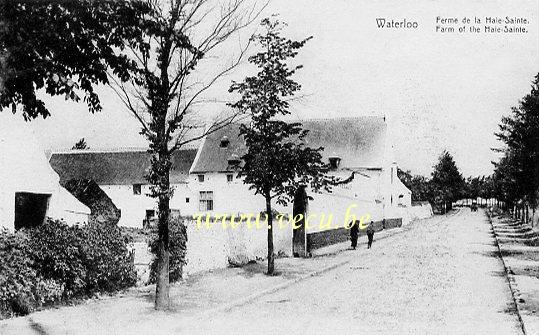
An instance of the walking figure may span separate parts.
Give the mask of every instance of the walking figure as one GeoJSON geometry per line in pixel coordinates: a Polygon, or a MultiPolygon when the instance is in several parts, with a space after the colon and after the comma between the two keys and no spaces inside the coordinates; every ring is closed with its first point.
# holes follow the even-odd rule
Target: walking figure
{"type": "Polygon", "coordinates": [[[353,221],[351,226],[350,229],[351,245],[352,249],[356,250],[358,238],[359,232],[359,227],[357,221],[353,221]]]}
{"type": "Polygon", "coordinates": [[[367,228],[367,231],[366,231],[368,239],[368,249],[370,249],[372,245],[374,234],[374,224],[372,220],[367,228]]]}

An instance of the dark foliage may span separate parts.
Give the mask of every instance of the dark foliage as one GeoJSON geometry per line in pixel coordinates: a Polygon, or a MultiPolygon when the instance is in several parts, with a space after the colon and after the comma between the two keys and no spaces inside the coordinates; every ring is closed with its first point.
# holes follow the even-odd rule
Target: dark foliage
{"type": "Polygon", "coordinates": [[[424,176],[420,175],[412,175],[410,171],[405,171],[398,169],[397,171],[398,177],[402,182],[412,193],[412,201],[428,201],[432,202],[433,199],[432,194],[431,186],[428,179],[424,176]]]}
{"type": "Polygon", "coordinates": [[[36,96],[36,90],[43,89],[50,95],[63,95],[67,99],[79,101],[78,90],[84,93],[84,100],[91,112],[102,110],[100,101],[94,89],[97,84],[108,83],[107,71],[110,71],[123,80],[129,78],[129,70],[133,69],[133,64],[125,55],[117,54],[115,49],[125,49],[125,39],[135,40],[140,28],[138,19],[151,11],[146,1],[102,1],[80,0],[78,1],[0,1],[0,11],[2,18],[0,29],[3,87],[0,97],[0,107],[13,107],[17,104],[22,104],[25,118],[46,117],[50,114],[43,101],[36,96]]]}
{"type": "Polygon", "coordinates": [[[65,284],[64,291],[64,297],[70,297],[83,294],[85,288],[86,268],[84,262],[84,254],[81,245],[84,241],[83,231],[76,226],[70,227],[59,221],[48,221],[36,229],[26,230],[29,237],[29,244],[36,271],[47,279],[56,279],[60,280],[65,284]]]}
{"type": "Polygon", "coordinates": [[[90,223],[84,227],[83,231],[84,241],[81,245],[84,257],[84,265],[86,269],[85,288],[85,294],[93,294],[99,292],[114,292],[136,285],[136,272],[134,266],[134,254],[130,252],[127,246],[129,242],[128,238],[122,234],[120,228],[113,224],[102,223],[90,223]]]}
{"type": "Polygon", "coordinates": [[[499,126],[500,131],[494,135],[505,144],[505,148],[499,150],[505,155],[495,165],[494,181],[495,191],[506,202],[511,205],[521,201],[526,203],[534,208],[538,205],[539,191],[539,74],[537,74],[532,83],[531,91],[523,97],[518,106],[512,108],[510,116],[503,117],[499,126]]]}
{"type": "Polygon", "coordinates": [[[5,317],[15,315],[24,315],[41,306],[62,300],[66,301],[75,298],[82,298],[99,293],[112,293],[136,284],[136,273],[134,267],[133,254],[129,252],[126,239],[115,225],[101,224],[68,227],[64,222],[49,220],[39,227],[14,233],[0,231],[0,315],[5,317]]]}
{"type": "Polygon", "coordinates": [[[73,145],[72,150],[85,150],[89,149],[89,148],[84,138],[81,138],[80,140],[76,142],[74,146],[73,145]]]}
{"type": "Polygon", "coordinates": [[[68,226],[61,221],[48,221],[38,228],[27,231],[30,237],[36,271],[44,278],[62,281],[65,285],[64,297],[91,295],[98,292],[113,292],[134,285],[136,281],[136,275],[133,262],[132,255],[127,248],[127,240],[116,225],[95,223],[82,226],[68,226]]]}
{"type": "Polygon", "coordinates": [[[0,230],[0,319],[6,317],[28,314],[36,307],[44,304],[53,302],[60,299],[63,289],[60,283],[39,277],[34,267],[34,261],[31,256],[32,252],[29,246],[29,239],[27,235],[23,233],[10,233],[6,230],[0,230]]]}
{"type": "Polygon", "coordinates": [[[445,205],[447,209],[451,209],[452,202],[456,201],[462,196],[464,188],[464,180],[452,156],[449,152],[445,151],[440,155],[438,163],[434,167],[430,183],[431,183],[434,201],[434,203],[442,206],[445,205]]]}

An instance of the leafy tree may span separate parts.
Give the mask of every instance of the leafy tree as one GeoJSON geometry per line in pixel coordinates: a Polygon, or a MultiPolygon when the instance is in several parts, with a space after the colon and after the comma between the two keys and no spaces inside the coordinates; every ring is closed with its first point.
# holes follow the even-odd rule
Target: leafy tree
{"type": "Polygon", "coordinates": [[[141,124],[141,133],[149,141],[149,151],[152,155],[151,166],[147,178],[152,186],[151,196],[158,200],[158,258],[155,305],[157,309],[167,309],[169,305],[169,222],[170,200],[173,193],[169,180],[172,153],[185,144],[199,139],[233,121],[236,115],[219,115],[208,128],[197,107],[213,84],[239,64],[248,46],[244,46],[230,64],[222,68],[213,63],[203,75],[194,76],[202,61],[210,58],[216,49],[242,28],[247,27],[258,15],[263,6],[243,0],[226,0],[215,2],[204,0],[139,0],[101,1],[83,0],[48,3],[42,2],[28,3],[2,2],[1,10],[4,15],[1,36],[2,46],[3,72],[7,74],[0,100],[0,105],[4,107],[22,104],[25,117],[49,116],[49,112],[42,101],[36,98],[35,90],[43,88],[51,95],[64,94],[67,99],[79,100],[76,90],[81,89],[85,95],[84,99],[92,112],[100,110],[101,106],[93,87],[100,83],[108,84],[117,94],[131,113],[141,124]]]}
{"type": "Polygon", "coordinates": [[[128,76],[127,70],[132,67],[128,58],[116,53],[116,49],[125,49],[125,39],[138,34],[139,27],[138,20],[152,11],[146,2],[121,0],[117,1],[102,1],[81,0],[77,1],[0,1],[0,59],[2,83],[0,87],[0,108],[11,107],[15,112],[17,105],[21,105],[26,119],[49,116],[50,112],[43,101],[36,96],[36,91],[42,89],[51,95],[64,95],[66,99],[79,101],[81,92],[91,112],[100,111],[102,107],[95,88],[98,84],[108,84],[107,69],[124,79],[128,76]]]}
{"type": "Polygon", "coordinates": [[[522,192],[519,184],[517,181],[518,164],[511,152],[512,151],[507,150],[502,158],[497,162],[493,162],[495,169],[493,174],[493,178],[497,196],[500,199],[506,202],[507,206],[512,207],[520,199],[522,192]]]}
{"type": "Polygon", "coordinates": [[[300,41],[294,41],[281,36],[282,24],[276,20],[264,19],[261,24],[266,33],[254,36],[253,40],[259,43],[261,51],[249,58],[250,62],[258,67],[259,71],[256,76],[247,77],[242,83],[233,83],[229,91],[241,93],[241,99],[230,106],[249,115],[251,122],[240,126],[240,133],[246,141],[247,152],[242,158],[245,164],[239,174],[255,193],[264,197],[268,216],[268,275],[274,274],[273,222],[272,201],[285,205],[292,200],[296,190],[307,185],[316,190],[324,189],[329,191],[331,178],[325,176],[326,167],[322,162],[320,153],[323,148],[308,148],[303,141],[308,132],[301,128],[301,123],[287,123],[278,118],[290,114],[288,99],[300,90],[300,85],[291,78],[301,66],[289,67],[287,60],[294,58],[310,37],[300,41]]]}
{"type": "Polygon", "coordinates": [[[531,91],[521,99],[518,107],[513,107],[510,116],[503,117],[500,126],[499,124],[500,131],[495,134],[497,138],[505,143],[506,147],[502,149],[505,155],[498,164],[495,164],[496,169],[495,174],[497,181],[502,184],[505,189],[504,194],[508,197],[506,200],[513,203],[520,199],[527,203],[535,210],[538,203],[539,175],[539,74],[537,74],[532,83],[531,91]]]}
{"type": "Polygon", "coordinates": [[[492,176],[483,176],[481,179],[481,183],[479,192],[479,196],[483,199],[488,199],[492,198],[494,192],[493,189],[493,181],[492,176]]]}
{"type": "Polygon", "coordinates": [[[81,138],[72,148],[72,150],[85,150],[89,149],[86,142],[84,138],[81,138]]]}
{"type": "Polygon", "coordinates": [[[432,192],[429,181],[425,176],[419,175],[412,175],[410,171],[404,171],[399,168],[397,172],[399,178],[403,183],[412,193],[412,201],[432,201],[432,192]]]}
{"type": "Polygon", "coordinates": [[[481,192],[482,185],[484,177],[476,176],[477,177],[470,178],[469,181],[469,186],[468,191],[469,189],[469,194],[468,194],[470,198],[475,199],[479,197],[481,192]]]}
{"type": "Polygon", "coordinates": [[[432,174],[431,183],[433,190],[434,198],[435,202],[445,207],[446,211],[452,209],[452,202],[458,200],[462,193],[464,184],[464,180],[456,165],[452,156],[449,152],[445,151],[439,156],[439,162],[434,167],[432,174]]]}
{"type": "Polygon", "coordinates": [[[250,4],[245,0],[227,0],[215,2],[204,0],[168,0],[160,2],[145,0],[151,9],[149,13],[139,19],[140,31],[125,42],[125,51],[117,50],[131,65],[128,79],[111,77],[113,82],[111,86],[131,113],[141,123],[141,133],[149,141],[149,151],[152,155],[150,168],[147,179],[151,185],[151,196],[158,200],[158,255],[156,277],[156,309],[165,309],[169,308],[170,258],[169,224],[170,200],[174,191],[170,184],[169,174],[172,167],[171,155],[184,145],[197,140],[231,123],[237,117],[236,113],[222,114],[214,118],[208,128],[199,104],[203,102],[204,95],[214,83],[234,69],[242,60],[249,44],[241,48],[236,56],[227,65],[206,63],[204,74],[196,71],[204,61],[214,56],[217,48],[240,30],[248,26],[261,12],[256,3],[250,4]]]}

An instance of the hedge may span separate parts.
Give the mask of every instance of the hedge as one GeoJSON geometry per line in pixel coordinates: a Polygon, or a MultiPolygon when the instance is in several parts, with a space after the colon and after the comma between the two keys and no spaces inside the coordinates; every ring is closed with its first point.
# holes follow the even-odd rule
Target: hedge
{"type": "Polygon", "coordinates": [[[95,223],[82,226],[69,226],[61,221],[47,220],[44,224],[36,228],[11,233],[4,229],[0,231],[0,318],[26,314],[42,306],[76,298],[84,298],[100,293],[111,293],[135,285],[136,279],[133,255],[127,248],[129,242],[116,225],[101,223],[95,223]]]}

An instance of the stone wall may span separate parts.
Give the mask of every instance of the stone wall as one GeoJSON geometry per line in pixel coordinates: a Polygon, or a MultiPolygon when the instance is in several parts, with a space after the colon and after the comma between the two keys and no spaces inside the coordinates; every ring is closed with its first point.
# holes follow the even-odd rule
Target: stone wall
{"type": "MultiPolygon", "coordinates": [[[[184,275],[230,266],[240,266],[254,260],[264,260],[267,256],[267,228],[261,229],[249,228],[243,224],[233,229],[229,227],[224,229],[222,225],[215,225],[210,228],[197,228],[196,221],[186,220],[188,237],[187,246],[187,263],[184,269],[184,275]]],[[[292,257],[292,228],[288,225],[282,228],[277,225],[273,232],[275,255],[292,257]]],[[[148,271],[152,256],[147,247],[147,242],[140,242],[132,245],[135,255],[135,264],[142,283],[148,280],[148,271]]]]}
{"type": "MultiPolygon", "coordinates": [[[[310,233],[307,233],[307,252],[317,249],[330,245],[338,243],[345,242],[350,240],[350,230],[346,228],[342,227],[341,228],[322,231],[310,233]]],[[[377,233],[378,232],[385,229],[390,229],[402,226],[402,221],[401,217],[396,219],[385,219],[385,226],[383,221],[377,221],[373,223],[374,229],[377,233]]],[[[359,236],[366,235],[366,229],[359,229],[359,236]]]]}

